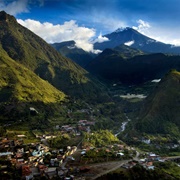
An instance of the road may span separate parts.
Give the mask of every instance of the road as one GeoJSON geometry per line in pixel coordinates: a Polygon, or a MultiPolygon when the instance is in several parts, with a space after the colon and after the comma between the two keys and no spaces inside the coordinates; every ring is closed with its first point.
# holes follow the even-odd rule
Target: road
{"type": "Polygon", "coordinates": [[[136,150],[136,155],[133,159],[133,160],[138,161],[139,161],[139,157],[140,153],[137,151],[136,150]]]}
{"type": "Polygon", "coordinates": [[[180,159],[180,156],[171,156],[169,157],[164,157],[168,160],[179,159],[180,159]]]}
{"type": "MultiPolygon", "coordinates": [[[[123,165],[129,162],[130,161],[132,160],[123,160],[121,161],[109,162],[96,165],[92,166],[93,167],[97,167],[102,168],[104,166],[108,166],[108,169],[106,170],[102,170],[104,171],[98,174],[94,177],[91,178],[91,180],[93,180],[97,179],[97,178],[109,173],[113,171],[114,171],[119,168],[123,165]]],[[[136,152],[136,156],[132,159],[138,161],[139,161],[139,156],[140,154],[137,150],[136,152]]]]}
{"type": "MultiPolygon", "coordinates": [[[[87,179],[92,180],[98,179],[97,178],[109,173],[113,171],[114,171],[119,168],[123,165],[129,162],[131,160],[122,160],[124,161],[119,161],[111,162],[96,164],[89,167],[94,168],[101,169],[101,172],[97,173],[97,175],[93,177],[87,179]],[[107,169],[105,171],[104,169],[107,165],[107,169]]],[[[140,153],[137,151],[136,150],[136,155],[133,159],[133,160],[138,161],[139,161],[139,157],[140,153]]],[[[176,159],[180,159],[180,156],[172,156],[171,157],[167,157],[165,158],[171,160],[176,159]]]]}
{"type": "Polygon", "coordinates": [[[120,161],[108,162],[104,163],[100,163],[88,166],[88,167],[92,168],[99,169],[99,171],[95,176],[87,178],[90,180],[94,180],[97,179],[97,178],[109,173],[110,172],[115,170],[119,168],[123,165],[129,162],[131,160],[122,160],[120,161]]]}

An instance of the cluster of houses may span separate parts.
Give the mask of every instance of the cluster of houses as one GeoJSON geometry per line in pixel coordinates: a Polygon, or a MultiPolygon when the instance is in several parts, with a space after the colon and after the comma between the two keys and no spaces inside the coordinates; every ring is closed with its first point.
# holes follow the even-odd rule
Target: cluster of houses
{"type": "Polygon", "coordinates": [[[80,135],[82,131],[83,132],[90,132],[91,130],[91,128],[90,127],[96,124],[95,123],[94,121],[82,120],[80,120],[76,123],[78,124],[72,124],[74,125],[69,124],[61,126],[61,127],[58,125],[57,124],[55,128],[58,130],[61,130],[62,133],[72,133],[78,135],[80,135]]]}
{"type": "MultiPolygon", "coordinates": [[[[65,149],[54,150],[54,151],[50,150],[48,146],[47,140],[51,138],[56,138],[56,135],[36,135],[36,138],[40,139],[40,143],[24,144],[23,139],[27,137],[22,134],[16,136],[13,140],[6,138],[2,138],[0,142],[0,158],[2,157],[9,162],[15,167],[17,171],[20,170],[22,178],[27,179],[33,179],[33,177],[44,176],[50,177],[54,176],[65,177],[67,176],[73,179],[73,176],[70,177],[69,171],[66,167],[66,163],[69,161],[74,161],[72,154],[77,150],[76,146],[71,147],[69,146],[65,149]]],[[[85,120],[80,120],[74,125],[69,124],[61,126],[56,126],[56,129],[59,129],[63,133],[72,133],[77,135],[81,135],[81,131],[90,132],[90,127],[96,123],[91,121],[85,120]]],[[[8,171],[7,167],[0,163],[0,167],[0,172],[6,174],[8,171]]],[[[35,112],[34,108],[29,109],[33,112],[35,112]]],[[[78,170],[74,170],[75,173],[78,170]]]]}
{"type": "Polygon", "coordinates": [[[164,162],[168,159],[164,158],[160,157],[161,156],[154,154],[156,153],[147,153],[146,156],[146,158],[142,159],[137,160],[139,161],[133,161],[135,160],[128,162],[129,163],[123,165],[122,167],[126,168],[127,169],[131,168],[136,165],[138,164],[142,166],[146,169],[149,170],[153,170],[155,169],[154,162],[158,162],[156,161],[163,162],[164,162]]]}
{"type": "Polygon", "coordinates": [[[1,149],[6,151],[15,146],[22,145],[23,144],[23,140],[22,139],[16,140],[10,140],[6,138],[3,138],[0,142],[0,149],[1,149]]]}
{"type": "Polygon", "coordinates": [[[112,144],[114,145],[109,145],[101,147],[82,146],[83,150],[82,148],[81,155],[85,157],[89,150],[90,151],[95,152],[98,158],[99,157],[102,155],[104,155],[104,153],[107,153],[107,156],[112,158],[113,159],[121,158],[122,159],[132,157],[135,155],[135,151],[134,148],[129,147],[124,145],[125,144],[112,144]],[[134,151],[134,155],[133,153],[134,151]],[[103,154],[102,153],[103,151],[103,154]]]}
{"type": "Polygon", "coordinates": [[[154,142],[149,139],[145,138],[142,138],[141,142],[142,142],[149,145],[151,144],[155,145],[157,149],[160,149],[166,147],[164,148],[171,149],[175,149],[179,147],[180,147],[180,141],[176,143],[170,142],[164,143],[160,143],[162,144],[154,142]]]}
{"type": "Polygon", "coordinates": [[[122,166],[123,168],[128,169],[129,169],[137,165],[138,164],[142,165],[145,169],[152,170],[154,170],[153,161],[148,162],[144,162],[140,161],[140,162],[135,161],[131,161],[127,163],[122,166]]]}
{"type": "MultiPolygon", "coordinates": [[[[36,177],[46,177],[50,179],[53,177],[61,177],[65,179],[74,179],[75,175],[79,173],[82,170],[77,166],[73,168],[68,166],[69,162],[74,162],[73,154],[77,151],[77,146],[71,146],[73,147],[68,146],[64,149],[51,150],[45,142],[48,139],[57,137],[54,135],[47,135],[35,136],[41,140],[41,143],[36,143],[24,144],[23,139],[27,136],[23,135],[17,135],[16,139],[2,138],[0,142],[0,159],[3,157],[6,161],[10,162],[17,171],[22,173],[20,175],[22,179],[30,180],[36,177]]],[[[82,156],[86,155],[87,151],[92,150],[96,151],[97,155],[103,148],[108,153],[113,153],[116,157],[120,157],[124,158],[127,154],[130,156],[134,156],[135,149],[129,147],[123,144],[115,144],[113,145],[109,145],[105,147],[98,148],[87,146],[82,148],[84,149],[79,153],[81,157],[82,156]]],[[[74,125],[69,124],[61,126],[56,126],[56,129],[61,131],[63,133],[72,133],[77,135],[80,135],[82,131],[89,132],[91,131],[91,127],[96,123],[93,121],[84,120],[80,120],[74,125]]],[[[153,170],[155,168],[153,164],[154,161],[164,161],[166,160],[157,155],[150,152],[144,159],[138,159],[138,161],[133,160],[122,166],[125,168],[131,168],[138,163],[147,169],[153,170]]],[[[0,162],[0,173],[3,175],[8,173],[8,167],[0,162]]],[[[151,143],[149,139],[144,139],[144,143],[151,143]]]]}
{"type": "Polygon", "coordinates": [[[40,177],[45,176],[49,178],[56,176],[62,177],[66,178],[67,176],[71,179],[73,179],[73,175],[69,174],[69,170],[65,167],[67,162],[69,161],[73,161],[74,159],[71,155],[76,152],[77,148],[76,146],[71,147],[69,146],[65,149],[54,150],[50,150],[49,147],[44,145],[45,144],[33,143],[24,145],[22,140],[10,140],[6,138],[3,138],[0,143],[0,159],[4,158],[4,162],[0,160],[0,173],[5,175],[7,175],[9,170],[7,169],[9,168],[6,164],[7,162],[11,164],[15,169],[17,172],[21,172],[20,175],[22,179],[26,179],[29,180],[34,178],[35,177],[40,177]]]}
{"type": "MultiPolygon", "coordinates": [[[[70,161],[73,165],[75,159],[73,157],[74,153],[77,152],[77,146],[71,146],[73,147],[68,146],[64,149],[51,150],[48,146],[40,143],[33,143],[24,145],[23,143],[22,136],[16,136],[20,138],[19,140],[11,140],[4,137],[0,142],[0,158],[5,156],[6,161],[8,161],[15,167],[17,171],[21,172],[21,179],[32,180],[30,179],[44,177],[50,179],[53,177],[61,177],[65,179],[75,179],[82,170],[82,172],[85,170],[77,166],[70,166],[70,161]]],[[[113,152],[116,157],[124,157],[127,153],[127,149],[130,153],[136,152],[134,148],[127,146],[123,144],[115,144],[113,145],[109,145],[105,147],[98,148],[90,147],[83,147],[84,149],[79,153],[81,157],[86,154],[90,150],[94,150],[98,154],[103,148],[108,153],[113,152]]],[[[133,160],[122,166],[127,169],[131,168],[137,164],[137,163],[141,165],[147,169],[154,170],[155,166],[154,165],[154,161],[159,161],[163,162],[166,160],[157,155],[153,153],[146,154],[144,159],[138,159],[137,161],[133,160]]],[[[8,172],[8,167],[3,164],[0,164],[0,172],[2,176],[8,172]]],[[[88,123],[88,121],[82,120],[77,124],[82,125],[88,123]]],[[[49,136],[43,136],[44,139],[48,139],[49,136]]],[[[60,128],[68,128],[67,126],[60,128]]],[[[135,154],[132,155],[135,156],[135,154]]]]}

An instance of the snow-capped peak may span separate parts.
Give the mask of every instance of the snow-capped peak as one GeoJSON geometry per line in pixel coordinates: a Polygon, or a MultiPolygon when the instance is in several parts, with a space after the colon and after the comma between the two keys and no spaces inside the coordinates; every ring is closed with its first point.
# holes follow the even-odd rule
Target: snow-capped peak
{"type": "Polygon", "coordinates": [[[129,27],[124,27],[126,28],[122,27],[120,28],[119,28],[113,32],[116,33],[117,33],[130,29],[129,27]]]}

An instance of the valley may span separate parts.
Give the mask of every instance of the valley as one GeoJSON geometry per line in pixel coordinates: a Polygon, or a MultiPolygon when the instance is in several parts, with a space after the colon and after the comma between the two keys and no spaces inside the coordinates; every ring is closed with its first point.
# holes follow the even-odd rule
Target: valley
{"type": "MultiPolygon", "coordinates": [[[[7,151],[12,153],[12,148],[16,149],[11,156],[11,161],[16,168],[12,172],[16,173],[16,177],[21,176],[17,171],[19,166],[26,169],[23,175],[30,177],[40,177],[41,173],[40,167],[44,169],[44,173],[43,177],[56,178],[90,179],[100,179],[107,175],[114,174],[127,171],[136,168],[136,166],[141,166],[146,169],[140,171],[145,172],[149,168],[162,168],[164,163],[172,163],[173,168],[177,168],[173,161],[168,161],[167,158],[174,157],[179,163],[179,149],[178,138],[172,138],[159,135],[138,134],[138,132],[130,132],[132,129],[132,122],[134,122],[136,112],[134,107],[141,106],[144,100],[143,98],[140,101],[124,98],[117,96],[113,102],[93,105],[79,101],[63,103],[64,109],[60,114],[67,117],[62,121],[59,115],[55,118],[51,118],[42,126],[43,118],[38,110],[38,114],[30,114],[28,118],[30,122],[27,127],[26,122],[19,121],[14,123],[1,126],[1,152],[7,151]],[[13,146],[7,143],[14,141],[19,142],[19,144],[13,146]],[[18,149],[26,149],[28,153],[22,152],[20,153],[18,149]],[[156,155],[154,160],[152,151],[156,155]],[[16,155],[21,154],[21,159],[16,155]],[[37,149],[38,146],[42,148],[37,149]]],[[[124,95],[128,92],[135,93],[136,86],[126,88],[121,86],[120,90],[116,87],[114,92],[111,88],[111,94],[124,91],[124,95]]],[[[146,94],[150,90],[141,88],[148,85],[138,86],[138,90],[146,94]]],[[[7,163],[6,155],[1,157],[1,163],[7,163]]],[[[2,173],[9,171],[9,167],[1,170],[2,173]]],[[[11,173],[7,175],[1,174],[5,177],[11,178],[11,173]]],[[[156,86],[156,84],[149,82],[150,86],[156,86]]],[[[168,176],[168,172],[162,176],[168,176]]],[[[176,177],[180,177],[177,173],[176,177]]]]}
{"type": "Polygon", "coordinates": [[[93,47],[103,51],[98,54],[89,53],[76,46],[76,41],[68,41],[59,43],[49,44],[31,31],[19,24],[15,18],[1,10],[0,15],[0,143],[0,175],[4,180],[9,179],[94,179],[119,178],[125,179],[137,177],[167,179],[180,179],[180,113],[179,109],[180,101],[180,63],[179,48],[158,42],[145,36],[131,28],[120,29],[102,37],[110,39],[102,43],[94,42],[93,47]],[[134,41],[133,46],[127,46],[127,41],[134,41]],[[158,50],[163,48],[163,51],[158,50]]]}

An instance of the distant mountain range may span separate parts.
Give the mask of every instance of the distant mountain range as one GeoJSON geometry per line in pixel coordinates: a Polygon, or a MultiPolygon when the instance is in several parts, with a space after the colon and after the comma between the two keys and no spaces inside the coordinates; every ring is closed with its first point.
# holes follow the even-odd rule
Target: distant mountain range
{"type": "Polygon", "coordinates": [[[94,47],[95,49],[104,50],[107,48],[114,48],[117,46],[124,44],[128,44],[133,48],[135,48],[143,51],[149,53],[161,53],[176,54],[180,54],[180,47],[176,47],[170,44],[167,44],[157,41],[142,34],[132,28],[127,27],[127,28],[119,29],[109,34],[103,36],[107,38],[108,38],[109,41],[107,41],[100,43],[96,42],[94,45],[94,47]]]}
{"type": "MultiPolygon", "coordinates": [[[[95,42],[94,45],[94,49],[102,50],[102,51],[106,49],[107,48],[111,48],[113,49],[118,46],[125,45],[129,46],[132,48],[140,50],[146,53],[160,53],[171,54],[180,55],[180,47],[172,45],[173,44],[166,44],[164,43],[148,37],[140,33],[134,29],[129,27],[125,27],[127,28],[120,28],[113,32],[109,34],[103,35],[103,37],[105,37],[109,40],[102,42],[95,42]]],[[[65,42],[62,42],[51,44],[52,46],[65,56],[77,61],[78,62],[80,57],[76,55],[87,55],[87,60],[89,59],[88,57],[89,55],[92,59],[93,54],[85,51],[81,48],[77,48],[74,41],[69,41],[65,42]],[[74,58],[73,54],[74,55],[76,56],[74,58]]],[[[94,56],[96,56],[95,53],[94,56]]]]}
{"type": "MultiPolygon", "coordinates": [[[[107,38],[109,40],[104,42],[99,43],[99,42],[94,43],[94,49],[98,49],[102,51],[106,50],[107,49],[112,49],[118,51],[119,51],[119,55],[124,58],[130,58],[137,55],[141,55],[153,53],[161,53],[173,55],[180,55],[180,47],[176,47],[170,44],[167,44],[157,41],[142,34],[132,28],[126,27],[128,28],[122,28],[115,31],[109,34],[102,36],[107,38]]],[[[77,48],[74,41],[68,41],[66,42],[57,43],[51,44],[51,45],[63,55],[69,58],[81,66],[86,69],[95,57],[98,56],[98,55],[87,52],[80,48],[77,48]]]]}

